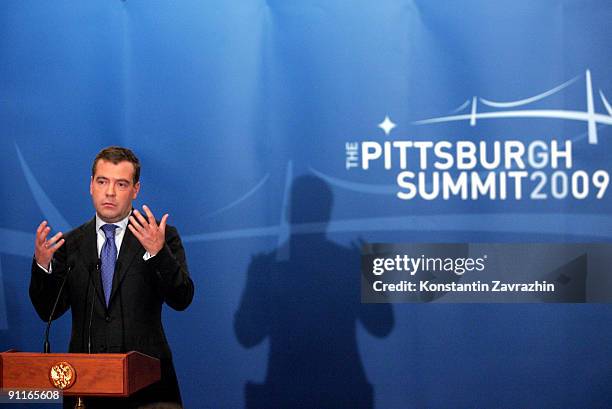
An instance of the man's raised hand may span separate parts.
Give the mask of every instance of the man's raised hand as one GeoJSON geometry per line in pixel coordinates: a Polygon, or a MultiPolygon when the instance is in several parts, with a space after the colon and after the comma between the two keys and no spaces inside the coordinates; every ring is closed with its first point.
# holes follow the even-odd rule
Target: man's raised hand
{"type": "Polygon", "coordinates": [[[36,231],[35,244],[35,258],[37,263],[49,270],[50,264],[54,254],[64,243],[65,239],[62,237],[63,233],[59,232],[49,239],[47,237],[51,230],[50,225],[49,227],[47,221],[43,221],[38,227],[36,231]]]}
{"type": "Polygon", "coordinates": [[[158,226],[154,216],[150,209],[145,205],[143,205],[143,209],[147,216],[146,219],[138,210],[134,210],[133,214],[129,218],[130,222],[128,226],[130,230],[139,241],[145,249],[151,256],[155,256],[163,248],[165,241],[165,231],[168,214],[164,214],[158,226]]]}

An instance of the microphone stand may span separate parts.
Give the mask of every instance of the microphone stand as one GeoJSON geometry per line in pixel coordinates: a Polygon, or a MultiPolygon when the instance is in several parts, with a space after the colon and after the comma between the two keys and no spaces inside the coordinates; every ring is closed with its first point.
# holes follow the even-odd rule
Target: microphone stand
{"type": "MultiPolygon", "coordinates": [[[[88,354],[91,354],[91,332],[93,317],[94,302],[97,289],[95,282],[92,278],[90,269],[89,275],[89,279],[91,284],[93,288],[93,292],[91,300],[90,314],[89,318],[88,327],[88,343],[87,341],[88,354]]],[[[96,274],[100,275],[101,262],[98,258],[95,268],[96,274]]]]}
{"type": "Polygon", "coordinates": [[[51,324],[64,287],[67,280],[72,270],[72,266],[69,264],[67,273],[64,277],[57,296],[50,314],[46,327],[44,340],[43,353],[50,353],[50,345],[49,336],[51,324]]]}

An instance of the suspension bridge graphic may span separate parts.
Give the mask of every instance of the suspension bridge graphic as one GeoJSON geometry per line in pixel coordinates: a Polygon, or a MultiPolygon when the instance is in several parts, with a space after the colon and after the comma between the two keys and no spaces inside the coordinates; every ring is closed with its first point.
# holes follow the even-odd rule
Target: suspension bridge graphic
{"type": "Polygon", "coordinates": [[[544,99],[561,91],[580,80],[583,76],[580,75],[549,90],[531,97],[515,101],[499,102],[475,96],[467,100],[448,116],[437,117],[414,121],[413,125],[421,125],[460,121],[469,121],[471,126],[476,126],[478,120],[505,118],[547,118],[569,120],[586,122],[588,127],[588,144],[598,144],[598,132],[597,125],[612,125],[612,107],[601,89],[597,90],[601,101],[607,113],[596,113],[595,108],[595,102],[590,69],[587,69],[584,76],[585,82],[586,110],[581,111],[558,109],[512,109],[526,106],[544,99]],[[479,111],[479,105],[501,110],[497,111],[479,111]]]}

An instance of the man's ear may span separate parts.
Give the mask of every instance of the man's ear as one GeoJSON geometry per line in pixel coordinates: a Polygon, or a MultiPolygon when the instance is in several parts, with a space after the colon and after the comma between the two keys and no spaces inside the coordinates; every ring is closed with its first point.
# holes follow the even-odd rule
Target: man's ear
{"type": "Polygon", "coordinates": [[[134,188],[135,190],[132,198],[133,200],[136,199],[139,192],[140,186],[140,182],[136,182],[136,185],[135,183],[134,188]]]}
{"type": "Polygon", "coordinates": [[[90,181],[90,185],[89,189],[90,195],[93,195],[93,176],[91,176],[90,181]]]}

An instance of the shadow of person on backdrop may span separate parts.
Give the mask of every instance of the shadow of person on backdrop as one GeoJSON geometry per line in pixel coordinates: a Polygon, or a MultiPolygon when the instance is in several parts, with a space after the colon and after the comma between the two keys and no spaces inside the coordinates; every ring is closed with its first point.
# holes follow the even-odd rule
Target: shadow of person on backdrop
{"type": "Polygon", "coordinates": [[[360,304],[360,251],[341,246],[327,239],[325,233],[330,217],[333,200],[331,189],[323,180],[313,176],[302,176],[293,180],[289,213],[290,237],[288,241],[272,252],[254,256],[249,266],[246,286],[234,320],[234,330],[239,343],[249,349],[268,338],[270,344],[267,374],[264,385],[248,382],[245,387],[246,409],[259,408],[373,408],[373,389],[366,377],[357,348],[356,329],[358,320],[371,335],[385,338],[391,331],[394,324],[393,311],[390,304],[360,304]]]}

